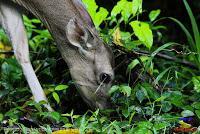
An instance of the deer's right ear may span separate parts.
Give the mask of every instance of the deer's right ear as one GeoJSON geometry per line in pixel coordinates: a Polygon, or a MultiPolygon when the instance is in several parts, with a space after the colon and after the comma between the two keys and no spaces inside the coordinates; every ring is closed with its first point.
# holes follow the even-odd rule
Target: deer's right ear
{"type": "Polygon", "coordinates": [[[68,23],[66,29],[66,35],[71,45],[76,46],[74,47],[82,48],[82,45],[86,43],[87,39],[87,33],[85,32],[84,27],[79,24],[76,19],[72,18],[68,23]]]}

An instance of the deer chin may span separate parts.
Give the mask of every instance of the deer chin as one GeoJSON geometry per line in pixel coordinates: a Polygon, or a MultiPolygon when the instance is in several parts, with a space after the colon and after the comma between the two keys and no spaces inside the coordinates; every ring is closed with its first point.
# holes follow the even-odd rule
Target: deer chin
{"type": "Polygon", "coordinates": [[[95,84],[97,85],[85,84],[77,84],[77,86],[78,90],[81,95],[81,96],[86,103],[93,109],[102,109],[100,110],[111,108],[112,105],[110,101],[109,102],[109,97],[107,91],[110,89],[111,85],[99,85],[95,84]]]}

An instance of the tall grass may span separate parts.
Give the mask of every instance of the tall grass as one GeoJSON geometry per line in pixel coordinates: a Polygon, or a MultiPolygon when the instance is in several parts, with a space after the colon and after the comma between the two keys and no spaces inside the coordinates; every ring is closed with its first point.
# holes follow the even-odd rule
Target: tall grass
{"type": "Polygon", "coordinates": [[[200,39],[199,28],[196,21],[192,11],[187,1],[185,0],[183,0],[185,7],[189,16],[192,28],[192,32],[194,33],[190,33],[190,31],[178,20],[172,17],[169,17],[169,19],[170,19],[177,23],[181,28],[185,34],[186,36],[191,49],[193,51],[196,53],[194,57],[196,63],[200,71],[200,39]]]}

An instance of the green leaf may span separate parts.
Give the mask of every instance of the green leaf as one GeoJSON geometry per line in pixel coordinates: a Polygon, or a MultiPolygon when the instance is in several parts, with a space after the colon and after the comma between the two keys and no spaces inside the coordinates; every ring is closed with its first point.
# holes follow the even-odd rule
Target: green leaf
{"type": "Polygon", "coordinates": [[[49,116],[57,121],[59,121],[61,117],[61,115],[57,112],[49,112],[49,116]]]}
{"type": "Polygon", "coordinates": [[[151,129],[153,125],[151,122],[147,121],[142,121],[138,123],[138,125],[137,123],[138,127],[151,129]]]}
{"type": "Polygon", "coordinates": [[[166,96],[162,96],[157,99],[154,101],[157,102],[164,101],[167,97],[166,96]]]}
{"type": "Polygon", "coordinates": [[[116,131],[116,134],[122,134],[122,130],[121,129],[117,123],[118,122],[113,122],[112,125],[112,127],[113,125],[116,131]]]}
{"type": "Polygon", "coordinates": [[[79,129],[80,129],[80,133],[85,133],[86,127],[88,123],[88,121],[86,121],[86,115],[83,115],[81,121],[81,125],[79,129]]]}
{"type": "Polygon", "coordinates": [[[153,43],[153,35],[148,23],[137,21],[132,21],[130,24],[135,34],[138,38],[146,47],[150,49],[152,47],[153,43]]]}
{"type": "Polygon", "coordinates": [[[111,12],[111,16],[114,17],[115,17],[120,13],[121,13],[122,10],[126,1],[127,0],[122,0],[118,2],[117,5],[115,5],[111,12]]]}
{"type": "Polygon", "coordinates": [[[60,102],[60,99],[57,93],[55,92],[52,93],[54,99],[56,100],[57,104],[61,103],[60,102]]]}
{"type": "Polygon", "coordinates": [[[70,87],[67,85],[59,85],[55,87],[55,91],[59,91],[64,90],[70,87]]]}
{"type": "Polygon", "coordinates": [[[137,12],[142,13],[142,0],[133,0],[132,4],[133,6],[132,5],[132,10],[133,16],[137,15],[137,12]]]}
{"type": "Polygon", "coordinates": [[[152,21],[154,21],[159,15],[161,11],[159,10],[161,9],[156,9],[158,10],[152,10],[149,15],[149,19],[152,21]]]}
{"type": "Polygon", "coordinates": [[[73,124],[69,123],[66,124],[62,127],[68,128],[72,128],[73,126],[73,124]]]}
{"type": "Polygon", "coordinates": [[[181,112],[182,117],[187,117],[194,116],[194,113],[192,111],[188,110],[185,110],[181,112]]]}
{"type": "Polygon", "coordinates": [[[168,112],[172,109],[172,105],[171,102],[167,101],[163,101],[161,102],[162,106],[162,111],[164,112],[168,112]]]}
{"type": "MultiPolygon", "coordinates": [[[[136,66],[141,63],[137,60],[139,59],[136,59],[134,60],[128,65],[127,72],[130,72],[134,67],[135,69],[135,65],[136,66]]],[[[143,56],[139,57],[142,62],[146,62],[145,61],[149,60],[150,57],[146,56],[143,56]]]]}
{"type": "Polygon", "coordinates": [[[169,42],[165,44],[156,49],[151,55],[151,57],[153,57],[161,51],[162,51],[166,48],[173,45],[177,44],[178,45],[177,43],[173,42],[169,42]]]}
{"type": "Polygon", "coordinates": [[[97,12],[94,18],[94,23],[97,28],[99,27],[102,22],[106,19],[109,13],[108,12],[105,8],[100,7],[99,12],[97,12]]]}
{"type": "Polygon", "coordinates": [[[199,55],[200,51],[200,45],[199,47],[200,41],[200,35],[198,27],[194,16],[191,9],[186,0],[183,0],[185,6],[189,15],[192,26],[192,28],[194,36],[196,47],[198,51],[197,51],[199,55]]]}
{"type": "Polygon", "coordinates": [[[83,2],[86,6],[86,8],[90,15],[94,23],[96,28],[99,28],[100,24],[105,20],[106,20],[107,17],[109,13],[108,12],[105,8],[101,7],[99,8],[95,1],[96,0],[83,0],[83,2]]]}
{"type": "Polygon", "coordinates": [[[131,15],[133,16],[133,17],[137,15],[138,11],[140,14],[142,11],[142,0],[135,0],[131,2],[130,2],[126,0],[120,0],[114,8],[112,9],[111,14],[112,19],[116,19],[116,16],[121,13],[123,20],[126,23],[128,23],[128,21],[131,15]]]}
{"type": "Polygon", "coordinates": [[[172,67],[170,67],[166,69],[158,75],[154,82],[155,84],[159,84],[158,83],[164,76],[172,67]]]}
{"type": "Polygon", "coordinates": [[[154,124],[154,128],[157,130],[160,130],[168,127],[169,125],[170,127],[170,123],[164,122],[157,122],[154,124]]]}
{"type": "Polygon", "coordinates": [[[136,96],[137,98],[140,102],[141,104],[142,102],[146,97],[145,92],[144,94],[143,90],[139,90],[136,92],[136,96]]]}
{"type": "Polygon", "coordinates": [[[200,93],[200,76],[194,76],[192,79],[193,84],[194,86],[194,90],[198,93],[200,93]]]}
{"type": "Polygon", "coordinates": [[[0,113],[0,121],[2,121],[4,117],[2,113],[0,113]]]}
{"type": "Polygon", "coordinates": [[[117,91],[118,89],[119,91],[119,86],[115,85],[114,86],[113,85],[109,91],[109,95],[110,95],[117,91]]]}
{"type": "Polygon", "coordinates": [[[192,105],[193,108],[200,110],[200,102],[194,102],[192,105]]]}
{"type": "Polygon", "coordinates": [[[198,118],[200,119],[200,110],[195,110],[195,112],[198,118]]]}
{"type": "Polygon", "coordinates": [[[131,89],[132,91],[131,87],[123,85],[120,86],[120,91],[126,95],[128,98],[131,94],[131,89]]]}

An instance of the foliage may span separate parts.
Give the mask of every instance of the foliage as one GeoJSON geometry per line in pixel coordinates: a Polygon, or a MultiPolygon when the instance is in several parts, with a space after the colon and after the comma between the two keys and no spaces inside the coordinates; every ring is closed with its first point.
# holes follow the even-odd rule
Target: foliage
{"type": "MultiPolygon", "coordinates": [[[[180,26],[187,38],[186,46],[174,40],[166,40],[169,35],[163,34],[168,28],[161,23],[162,18],[158,19],[162,11],[158,9],[148,12],[144,10],[142,4],[146,1],[138,0],[119,0],[116,4],[110,11],[97,5],[95,0],[83,0],[89,13],[105,42],[111,46],[116,57],[116,82],[109,91],[112,101],[117,107],[114,109],[91,111],[82,107],[77,108],[76,102],[80,103],[81,98],[77,94],[71,95],[74,88],[73,83],[69,76],[69,70],[63,67],[58,75],[56,69],[62,65],[59,53],[51,36],[38,19],[31,19],[27,16],[23,16],[28,35],[31,53],[31,60],[38,76],[43,86],[52,106],[56,109],[56,112],[47,112],[41,105],[45,102],[36,103],[31,100],[31,94],[28,88],[20,67],[15,59],[12,55],[5,55],[0,58],[0,119],[1,123],[0,126],[19,127],[22,133],[38,133],[41,131],[52,134],[53,128],[68,129],[75,129],[74,131],[82,133],[111,133],[144,134],[171,133],[178,123],[185,127],[191,127],[183,122],[179,122],[181,118],[191,117],[196,120],[197,128],[200,124],[200,78],[199,73],[200,57],[200,47],[199,49],[200,39],[198,25],[187,1],[183,0],[183,2],[189,15],[192,27],[192,34],[182,22],[175,18],[171,17],[166,17],[175,22],[180,26]],[[184,46],[183,51],[188,55],[178,55],[179,46],[184,46]],[[72,107],[63,108],[64,103],[72,107]],[[144,11],[147,17],[143,18],[144,11]]],[[[10,48],[8,39],[1,29],[0,34],[0,50],[6,46],[10,48]]],[[[4,131],[16,131],[14,130],[1,130],[4,131]]],[[[177,32],[182,33],[182,31],[177,32]]]]}

